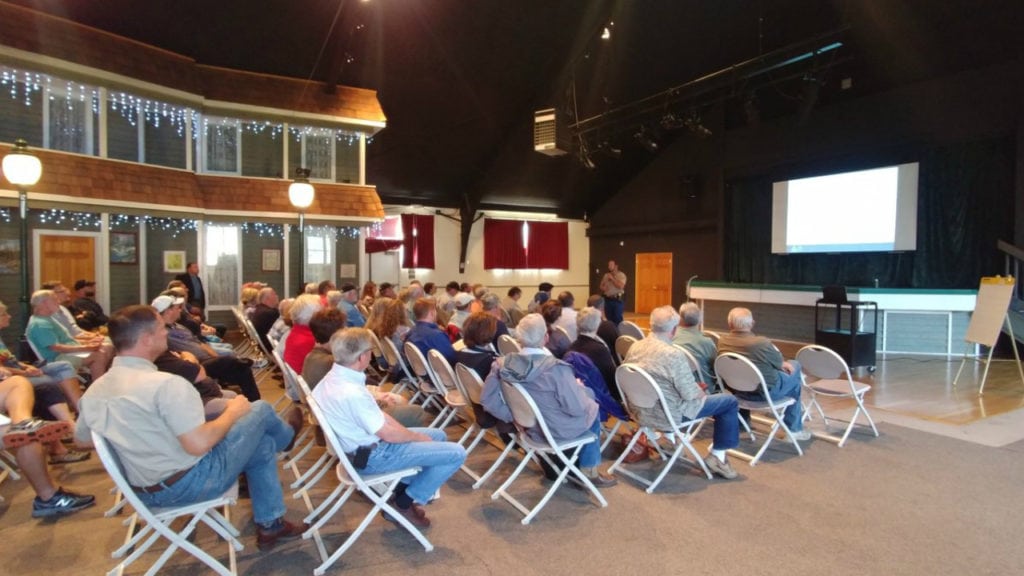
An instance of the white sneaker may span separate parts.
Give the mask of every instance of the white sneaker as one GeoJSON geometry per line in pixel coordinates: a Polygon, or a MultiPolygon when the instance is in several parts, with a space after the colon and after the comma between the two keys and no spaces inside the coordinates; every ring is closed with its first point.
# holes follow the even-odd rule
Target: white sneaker
{"type": "Polygon", "coordinates": [[[799,431],[791,431],[793,438],[798,441],[807,441],[811,439],[813,434],[808,430],[804,429],[799,431]]]}

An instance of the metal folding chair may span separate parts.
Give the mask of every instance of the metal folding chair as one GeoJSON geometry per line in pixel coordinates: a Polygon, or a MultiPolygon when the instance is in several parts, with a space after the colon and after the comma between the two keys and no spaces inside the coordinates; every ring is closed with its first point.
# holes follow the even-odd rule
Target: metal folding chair
{"type": "MultiPolygon", "coordinates": [[[[749,393],[760,393],[764,400],[748,400],[736,395],[740,410],[767,412],[773,416],[772,426],[758,452],[754,456],[737,450],[730,450],[729,453],[739,458],[749,461],[751,466],[756,465],[774,438],[777,431],[781,428],[800,456],[804,455],[802,449],[783,419],[785,409],[797,401],[792,398],[772,400],[762,374],[747,358],[735,353],[728,352],[719,355],[715,362],[715,371],[721,382],[734,392],[749,393]]],[[[757,440],[751,428],[741,416],[740,421],[747,430],[752,440],[757,440]]]]}
{"type": "MultiPolygon", "coordinates": [[[[652,408],[659,406],[668,422],[673,423],[671,428],[657,430],[641,423],[637,431],[622,453],[609,469],[609,473],[619,473],[645,485],[648,495],[653,492],[685,450],[694,457],[694,461],[683,460],[701,469],[708,479],[712,479],[712,474],[690,441],[704,422],[704,418],[680,422],[671,411],[660,388],[649,374],[638,365],[625,363],[616,370],[616,380],[624,401],[631,407],[644,408],[652,408]],[[654,479],[650,480],[622,467],[622,462],[643,434],[656,446],[659,432],[675,445],[675,449],[654,479]]],[[[662,459],[666,458],[659,448],[662,459]]]]}
{"type": "Polygon", "coordinates": [[[521,352],[521,348],[517,341],[513,337],[508,334],[502,334],[498,339],[497,346],[499,354],[503,356],[508,354],[521,352]]]}
{"type": "Polygon", "coordinates": [[[811,417],[810,408],[814,408],[821,415],[827,432],[829,421],[817,398],[818,395],[834,398],[852,398],[858,406],[853,416],[849,421],[841,438],[827,433],[814,433],[814,436],[837,443],[838,447],[842,447],[853,430],[859,416],[863,414],[875,437],[880,435],[863,401],[864,397],[871,389],[870,385],[853,380],[848,366],[843,358],[831,349],[816,345],[808,345],[798,351],[796,359],[802,366],[804,378],[803,388],[808,391],[809,401],[804,411],[805,420],[811,417]],[[808,382],[807,375],[814,379],[808,382]]]}
{"type": "Polygon", "coordinates": [[[526,452],[525,457],[506,480],[492,495],[492,499],[503,498],[525,515],[521,522],[525,525],[544,507],[569,475],[595,497],[602,508],[607,506],[607,502],[600,492],[575,464],[578,454],[584,445],[599,441],[594,434],[587,432],[574,439],[563,441],[555,441],[540,411],[530,396],[519,384],[502,382],[502,393],[513,415],[517,429],[517,442],[526,452]],[[544,459],[552,468],[561,469],[558,477],[554,480],[544,496],[533,508],[528,508],[507,491],[531,460],[538,457],[544,459]],[[530,434],[531,430],[539,433],[540,439],[536,439],[530,434]]]}
{"type": "MultiPolygon", "coordinates": [[[[455,381],[464,398],[473,404],[480,405],[481,401],[483,383],[477,373],[460,362],[455,369],[456,377],[455,381]]],[[[470,407],[467,411],[472,423],[458,443],[465,445],[464,442],[472,436],[472,440],[466,448],[467,458],[486,436],[488,432],[501,443],[500,437],[490,428],[481,428],[477,422],[473,411],[470,407]]],[[[476,481],[472,486],[474,490],[480,488],[498,468],[507,456],[517,445],[513,438],[503,449],[494,444],[495,449],[501,450],[500,455],[484,474],[478,475],[465,464],[460,469],[476,481]]]]}
{"type": "Polygon", "coordinates": [[[638,339],[628,335],[620,335],[615,342],[615,353],[618,358],[620,364],[624,362],[630,348],[638,339]]]}

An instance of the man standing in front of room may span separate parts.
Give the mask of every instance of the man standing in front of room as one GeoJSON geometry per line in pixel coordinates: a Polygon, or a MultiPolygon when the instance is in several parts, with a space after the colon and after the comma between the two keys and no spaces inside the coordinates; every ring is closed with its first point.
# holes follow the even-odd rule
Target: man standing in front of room
{"type": "Polygon", "coordinates": [[[603,277],[600,284],[600,289],[605,300],[605,314],[608,319],[616,325],[623,321],[624,303],[624,289],[627,282],[627,277],[618,267],[614,260],[609,260],[608,265],[608,271],[603,277]]]}

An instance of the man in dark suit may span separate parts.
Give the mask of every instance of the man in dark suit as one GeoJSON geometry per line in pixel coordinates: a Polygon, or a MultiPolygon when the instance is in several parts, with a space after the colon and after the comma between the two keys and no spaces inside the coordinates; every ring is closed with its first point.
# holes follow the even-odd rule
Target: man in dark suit
{"type": "Polygon", "coordinates": [[[175,275],[175,279],[184,283],[189,292],[189,304],[200,309],[199,313],[205,317],[206,301],[206,293],[201,279],[199,276],[199,270],[198,263],[194,262],[189,262],[187,266],[187,273],[175,275]]]}

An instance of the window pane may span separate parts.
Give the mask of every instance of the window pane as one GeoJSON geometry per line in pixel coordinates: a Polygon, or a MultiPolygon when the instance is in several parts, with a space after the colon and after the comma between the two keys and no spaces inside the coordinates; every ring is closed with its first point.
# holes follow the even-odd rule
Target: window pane
{"type": "Polygon", "coordinates": [[[236,173],[238,169],[237,165],[238,151],[238,126],[233,123],[210,121],[206,130],[206,142],[207,146],[206,159],[206,165],[207,171],[226,172],[236,173]]]}
{"type": "Polygon", "coordinates": [[[241,256],[239,240],[240,230],[239,226],[209,224],[206,229],[205,253],[205,266],[200,270],[207,293],[208,306],[221,305],[234,305],[238,302],[240,283],[238,268],[241,256]]]}
{"type": "Polygon", "coordinates": [[[305,166],[310,169],[310,178],[319,179],[332,179],[332,153],[333,137],[330,135],[317,135],[307,134],[305,137],[305,166]]]}
{"type": "Polygon", "coordinates": [[[334,280],[335,258],[334,250],[336,239],[335,229],[331,227],[306,227],[306,252],[304,277],[306,282],[317,282],[328,279],[334,280]]]}
{"type": "Polygon", "coordinates": [[[87,115],[89,102],[63,96],[56,94],[51,94],[48,101],[49,111],[49,145],[50,149],[86,154],[91,153],[89,146],[91,142],[87,125],[88,119],[87,115]]]}

